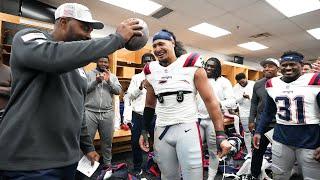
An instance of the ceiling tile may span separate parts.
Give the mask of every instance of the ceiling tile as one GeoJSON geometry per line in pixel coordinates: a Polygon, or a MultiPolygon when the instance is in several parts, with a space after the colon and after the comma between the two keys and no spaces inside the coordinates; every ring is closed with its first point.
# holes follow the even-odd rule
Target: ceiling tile
{"type": "Polygon", "coordinates": [[[210,3],[216,6],[217,7],[221,8],[227,11],[234,11],[238,9],[242,8],[254,3],[259,0],[206,0],[210,3]]]}
{"type": "Polygon", "coordinates": [[[185,16],[183,20],[188,21],[188,18],[191,17],[195,17],[199,18],[199,22],[198,24],[204,21],[206,21],[207,18],[218,16],[223,14],[227,12],[226,11],[213,5],[209,3],[204,0],[189,1],[181,0],[176,0],[169,4],[168,3],[168,7],[176,11],[177,11],[185,16]]]}
{"type": "Polygon", "coordinates": [[[264,1],[258,1],[255,3],[240,9],[236,11],[233,11],[232,14],[241,18],[246,21],[257,25],[266,24],[273,21],[278,21],[282,19],[285,19],[286,17],[278,11],[272,7],[267,3],[264,1]]]}
{"type": "Polygon", "coordinates": [[[292,17],[290,20],[298,25],[302,28],[306,30],[307,30],[320,27],[320,17],[319,19],[320,10],[316,10],[316,11],[311,12],[296,16],[292,17]]]}
{"type": "Polygon", "coordinates": [[[211,23],[215,25],[225,29],[231,32],[232,34],[233,35],[246,37],[247,38],[252,35],[263,32],[261,28],[257,27],[257,26],[247,22],[236,16],[230,13],[228,13],[219,17],[211,18],[209,19],[209,23],[211,23]]]}
{"type": "Polygon", "coordinates": [[[297,33],[304,32],[304,30],[300,27],[294,23],[292,22],[288,19],[282,19],[282,20],[271,22],[264,24],[258,25],[258,26],[265,31],[262,32],[267,32],[271,34],[272,36],[276,36],[280,37],[284,35],[292,34],[297,33]]]}

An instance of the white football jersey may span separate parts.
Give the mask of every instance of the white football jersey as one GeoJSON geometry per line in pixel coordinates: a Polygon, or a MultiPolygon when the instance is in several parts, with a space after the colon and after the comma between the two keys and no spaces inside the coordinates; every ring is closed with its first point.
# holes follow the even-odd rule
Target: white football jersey
{"type": "Polygon", "coordinates": [[[317,124],[319,124],[320,120],[320,115],[319,108],[316,101],[316,97],[320,91],[320,74],[316,73],[308,73],[301,76],[296,80],[290,83],[286,83],[280,79],[282,77],[276,77],[271,79],[266,82],[266,88],[269,95],[274,101],[277,107],[277,111],[276,118],[278,124],[291,125],[317,124]]]}
{"type": "Polygon", "coordinates": [[[158,61],[154,61],[146,65],[144,69],[144,72],[148,81],[152,86],[154,90],[156,95],[161,93],[181,91],[190,91],[193,93],[184,94],[184,98],[183,102],[178,102],[176,94],[165,96],[163,98],[165,102],[161,103],[157,100],[156,111],[157,117],[156,126],[164,126],[181,123],[192,122],[197,121],[197,108],[196,104],[195,95],[197,91],[195,87],[194,80],[194,75],[196,71],[199,67],[203,67],[203,58],[199,54],[195,53],[189,53],[181,56],[174,62],[166,67],[160,65],[158,61]]]}

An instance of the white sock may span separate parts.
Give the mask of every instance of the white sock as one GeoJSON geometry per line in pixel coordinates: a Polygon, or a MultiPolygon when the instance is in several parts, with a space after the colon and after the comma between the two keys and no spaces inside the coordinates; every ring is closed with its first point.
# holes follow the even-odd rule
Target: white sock
{"type": "Polygon", "coordinates": [[[234,119],[234,124],[235,130],[237,134],[241,135],[240,130],[240,119],[237,115],[233,115],[234,119]]]}
{"type": "Polygon", "coordinates": [[[217,169],[212,169],[209,164],[208,171],[208,179],[206,180],[214,180],[215,177],[217,172],[217,169]]]}
{"type": "Polygon", "coordinates": [[[252,139],[251,134],[250,132],[245,132],[244,135],[244,140],[245,144],[248,154],[252,154],[251,141],[251,137],[252,139]]]}

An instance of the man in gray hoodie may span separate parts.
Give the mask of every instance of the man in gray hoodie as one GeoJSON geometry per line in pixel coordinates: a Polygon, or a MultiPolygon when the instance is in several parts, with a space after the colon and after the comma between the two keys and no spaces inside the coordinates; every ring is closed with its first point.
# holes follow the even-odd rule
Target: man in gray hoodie
{"type": "Polygon", "coordinates": [[[19,31],[13,39],[12,50],[10,61],[10,65],[12,72],[12,82],[11,95],[0,124],[0,178],[18,180],[34,179],[41,180],[49,180],[74,179],[77,164],[80,158],[80,148],[92,162],[98,160],[99,156],[95,151],[84,120],[84,104],[87,87],[87,79],[82,67],[123,47],[128,40],[134,35],[142,35],[138,20],[130,19],[122,22],[117,28],[115,33],[105,37],[92,40],[90,34],[94,28],[103,29],[103,23],[93,20],[89,9],[81,4],[73,3],[65,3],[58,7],[55,13],[54,31],[50,34],[41,30],[30,28],[19,31]]]}
{"type": "Polygon", "coordinates": [[[108,57],[104,58],[101,58],[98,60],[96,69],[92,70],[87,74],[88,80],[88,87],[86,100],[85,104],[86,110],[86,122],[88,127],[88,131],[93,141],[96,131],[98,130],[102,143],[101,144],[101,152],[103,159],[104,166],[111,166],[111,158],[112,142],[114,130],[114,116],[113,99],[113,95],[119,95],[122,89],[117,77],[109,71],[109,61],[108,57]]]}

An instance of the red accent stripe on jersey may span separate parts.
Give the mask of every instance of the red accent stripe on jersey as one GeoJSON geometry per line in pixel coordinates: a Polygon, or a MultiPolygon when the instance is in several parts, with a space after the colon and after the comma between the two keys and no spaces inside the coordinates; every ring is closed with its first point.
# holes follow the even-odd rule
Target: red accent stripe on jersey
{"type": "Polygon", "coordinates": [[[143,70],[145,75],[151,74],[150,67],[149,68],[149,63],[147,63],[144,68],[143,70]]]}
{"type": "MultiPolygon", "coordinates": [[[[196,123],[198,132],[198,135],[200,143],[201,156],[202,160],[201,163],[202,161],[202,168],[204,164],[204,162],[203,150],[202,145],[203,147],[202,143],[202,139],[200,131],[200,125],[197,121],[196,123]]],[[[204,175],[204,170],[203,172],[203,177],[204,175]]]]}
{"type": "Polygon", "coordinates": [[[195,66],[194,65],[199,57],[200,57],[200,54],[197,54],[196,52],[196,54],[192,61],[191,66],[195,66]]]}
{"type": "Polygon", "coordinates": [[[200,55],[196,53],[191,53],[187,58],[183,66],[184,67],[190,67],[194,65],[197,59],[200,55]]]}
{"type": "Polygon", "coordinates": [[[311,79],[309,83],[309,85],[320,85],[320,73],[315,73],[311,79]]]}
{"type": "Polygon", "coordinates": [[[270,78],[269,80],[267,80],[265,87],[268,88],[272,87],[272,83],[270,78]]]}

